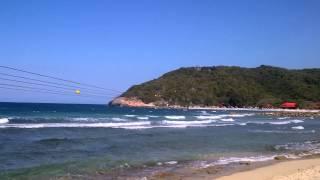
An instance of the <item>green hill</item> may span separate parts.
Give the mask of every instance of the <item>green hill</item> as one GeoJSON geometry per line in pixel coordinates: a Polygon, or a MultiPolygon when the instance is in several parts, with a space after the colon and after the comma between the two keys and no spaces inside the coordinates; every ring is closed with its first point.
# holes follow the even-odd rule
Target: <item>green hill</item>
{"type": "Polygon", "coordinates": [[[320,69],[309,69],[293,70],[263,65],[256,68],[229,67],[225,66],[201,67],[182,68],[165,74],[159,78],[142,84],[133,86],[120,97],[136,98],[146,103],[154,103],[158,105],[171,105],[190,106],[195,105],[208,106],[219,105],[243,107],[246,106],[265,106],[270,105],[277,106],[284,101],[295,101],[299,103],[300,107],[309,108],[313,108],[320,103],[320,69]]]}

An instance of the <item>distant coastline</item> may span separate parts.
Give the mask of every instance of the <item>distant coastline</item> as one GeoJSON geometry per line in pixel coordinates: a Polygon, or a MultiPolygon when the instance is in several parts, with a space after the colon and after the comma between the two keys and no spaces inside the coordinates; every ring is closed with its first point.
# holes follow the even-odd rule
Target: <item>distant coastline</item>
{"type": "Polygon", "coordinates": [[[153,103],[146,103],[136,98],[134,98],[118,97],[110,103],[111,105],[128,107],[141,108],[167,109],[180,109],[201,110],[209,110],[216,111],[214,110],[244,111],[258,111],[264,114],[264,115],[285,116],[310,116],[310,117],[314,116],[319,117],[320,115],[320,110],[316,109],[292,109],[270,108],[248,107],[241,107],[243,108],[235,107],[228,107],[206,106],[191,106],[187,107],[181,106],[176,105],[158,106],[153,103]]]}

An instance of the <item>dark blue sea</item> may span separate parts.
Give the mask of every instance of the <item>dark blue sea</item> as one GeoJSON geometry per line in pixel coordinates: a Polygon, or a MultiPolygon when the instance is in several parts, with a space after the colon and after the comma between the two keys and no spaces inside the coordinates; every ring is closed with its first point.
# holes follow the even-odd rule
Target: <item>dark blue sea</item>
{"type": "Polygon", "coordinates": [[[227,164],[242,161],[254,162],[271,160],[278,155],[284,155],[290,158],[300,158],[307,155],[320,153],[320,119],[313,117],[304,118],[292,117],[279,117],[264,115],[259,111],[203,110],[185,110],[109,107],[105,105],[40,104],[16,103],[0,103],[0,179],[44,179],[69,175],[93,175],[99,172],[108,172],[121,169],[121,172],[131,171],[131,169],[155,167],[174,167],[187,162],[200,167],[204,167],[227,164]]]}

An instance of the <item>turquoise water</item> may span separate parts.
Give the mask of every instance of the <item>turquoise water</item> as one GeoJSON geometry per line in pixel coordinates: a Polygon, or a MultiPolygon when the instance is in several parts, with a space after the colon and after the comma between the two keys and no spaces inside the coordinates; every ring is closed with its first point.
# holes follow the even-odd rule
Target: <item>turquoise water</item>
{"type": "Polygon", "coordinates": [[[204,166],[233,163],[241,160],[260,161],[272,159],[276,155],[283,154],[296,158],[306,155],[320,153],[320,119],[310,118],[271,117],[262,115],[256,111],[169,110],[165,109],[143,109],[112,107],[100,105],[33,104],[11,103],[0,103],[0,179],[29,177],[33,178],[62,176],[68,174],[89,174],[94,173],[98,170],[107,172],[114,169],[123,168],[158,166],[173,166],[186,162],[196,162],[204,166]]]}

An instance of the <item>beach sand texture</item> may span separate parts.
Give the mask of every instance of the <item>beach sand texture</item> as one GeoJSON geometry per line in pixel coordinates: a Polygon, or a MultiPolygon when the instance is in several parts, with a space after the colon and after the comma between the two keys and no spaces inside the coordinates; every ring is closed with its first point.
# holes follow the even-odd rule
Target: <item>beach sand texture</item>
{"type": "Polygon", "coordinates": [[[297,160],[285,162],[280,163],[260,168],[248,171],[236,173],[231,175],[218,178],[218,180],[320,180],[320,159],[310,159],[306,160],[297,160]]]}

